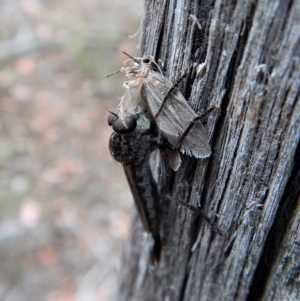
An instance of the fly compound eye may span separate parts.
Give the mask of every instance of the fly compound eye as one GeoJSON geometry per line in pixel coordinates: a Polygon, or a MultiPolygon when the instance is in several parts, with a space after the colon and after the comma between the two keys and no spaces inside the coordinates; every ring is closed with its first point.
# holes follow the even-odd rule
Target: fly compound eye
{"type": "Polygon", "coordinates": [[[116,122],[116,119],[117,121],[119,117],[117,117],[119,116],[113,113],[111,113],[108,117],[108,125],[111,126],[116,122]]]}
{"type": "Polygon", "coordinates": [[[128,116],[124,118],[124,122],[120,119],[115,120],[113,124],[113,129],[116,133],[121,134],[125,134],[130,133],[134,131],[136,127],[136,119],[132,117],[128,116]]]}

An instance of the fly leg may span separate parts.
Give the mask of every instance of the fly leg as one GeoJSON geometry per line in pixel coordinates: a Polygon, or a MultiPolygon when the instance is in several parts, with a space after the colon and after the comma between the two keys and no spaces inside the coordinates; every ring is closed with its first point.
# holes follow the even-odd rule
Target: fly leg
{"type": "Polygon", "coordinates": [[[213,222],[200,207],[193,206],[177,199],[168,194],[166,194],[166,197],[170,200],[182,206],[184,206],[196,213],[198,215],[202,217],[212,228],[215,232],[222,236],[226,236],[223,231],[220,230],[216,223],[213,222]]]}
{"type": "Polygon", "coordinates": [[[182,76],[177,81],[170,89],[163,99],[162,103],[159,109],[155,115],[153,119],[154,122],[156,120],[158,116],[161,112],[166,102],[170,95],[178,86],[185,77],[187,77],[188,74],[190,74],[190,71],[187,71],[186,68],[183,72],[182,76]]]}
{"type": "Polygon", "coordinates": [[[182,145],[182,144],[184,141],[184,140],[192,128],[196,123],[199,120],[208,114],[216,108],[210,108],[210,109],[200,116],[195,117],[190,123],[181,136],[178,141],[174,148],[178,150],[179,150],[182,145]]]}

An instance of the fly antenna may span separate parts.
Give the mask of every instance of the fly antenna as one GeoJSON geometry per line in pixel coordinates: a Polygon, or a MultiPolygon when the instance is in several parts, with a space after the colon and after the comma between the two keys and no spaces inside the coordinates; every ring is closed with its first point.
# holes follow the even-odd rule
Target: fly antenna
{"type": "Polygon", "coordinates": [[[120,117],[115,113],[106,108],[103,108],[106,110],[111,114],[118,118],[120,117]]]}
{"type": "Polygon", "coordinates": [[[108,125],[111,126],[113,125],[115,121],[119,119],[119,116],[115,113],[105,108],[109,113],[110,111],[110,115],[108,117],[108,125]]]}
{"type": "Polygon", "coordinates": [[[157,67],[161,74],[162,76],[163,74],[163,73],[159,65],[160,64],[157,64],[153,59],[152,63],[157,67]]]}
{"type": "Polygon", "coordinates": [[[135,62],[139,64],[141,63],[133,57],[128,54],[127,53],[123,51],[123,55],[124,54],[130,58],[135,62]]]}
{"type": "Polygon", "coordinates": [[[106,78],[107,78],[115,74],[120,72],[120,70],[116,71],[106,76],[106,78]]]}

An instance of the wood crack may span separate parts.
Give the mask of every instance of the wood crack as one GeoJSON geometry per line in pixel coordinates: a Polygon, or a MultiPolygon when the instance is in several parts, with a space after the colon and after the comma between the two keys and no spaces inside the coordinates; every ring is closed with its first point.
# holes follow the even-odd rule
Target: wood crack
{"type": "Polygon", "coordinates": [[[284,234],[288,229],[289,222],[294,210],[295,210],[300,192],[300,145],[299,143],[294,158],[294,166],[290,176],[283,195],[275,218],[266,240],[258,265],[257,265],[249,291],[247,301],[257,300],[257,301],[261,300],[264,290],[272,269],[272,263],[278,255],[281,248],[282,241],[284,234]]]}

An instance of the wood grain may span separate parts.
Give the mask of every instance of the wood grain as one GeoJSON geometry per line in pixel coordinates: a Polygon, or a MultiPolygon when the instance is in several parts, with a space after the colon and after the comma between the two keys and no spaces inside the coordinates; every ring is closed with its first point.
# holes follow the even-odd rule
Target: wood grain
{"type": "Polygon", "coordinates": [[[134,215],[130,237],[125,247],[119,300],[168,300],[172,301],[227,300],[300,300],[299,280],[300,244],[299,228],[300,150],[299,146],[300,124],[300,29],[300,1],[226,0],[213,1],[173,0],[158,1],[146,0],[142,22],[139,55],[151,54],[163,62],[166,74],[174,83],[184,69],[194,65],[194,74],[182,83],[180,90],[199,115],[211,108],[216,108],[204,118],[203,122],[208,131],[213,152],[209,159],[201,160],[185,157],[179,171],[175,174],[171,194],[182,201],[201,206],[229,236],[223,237],[214,233],[209,225],[186,208],[162,200],[161,231],[164,246],[159,264],[151,268],[147,262],[149,243],[142,233],[142,227],[134,215]],[[201,26],[202,30],[190,15],[196,16],[201,26]]]}

